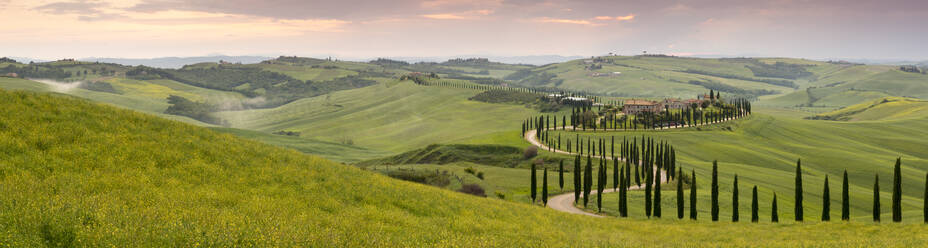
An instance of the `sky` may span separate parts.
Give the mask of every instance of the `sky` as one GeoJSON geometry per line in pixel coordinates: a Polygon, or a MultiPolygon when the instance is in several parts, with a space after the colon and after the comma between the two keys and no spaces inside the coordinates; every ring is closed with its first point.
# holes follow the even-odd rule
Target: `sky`
{"type": "Polygon", "coordinates": [[[695,0],[687,1],[653,0],[630,1],[616,0],[340,0],[336,1],[292,0],[0,0],[0,56],[48,59],[99,57],[144,58],[175,56],[201,56],[210,54],[275,56],[279,55],[355,57],[359,58],[452,56],[470,54],[501,56],[551,55],[590,56],[612,53],[631,55],[645,52],[689,56],[766,56],[820,59],[835,58],[899,59],[928,60],[928,0],[857,1],[853,0],[695,0]]]}

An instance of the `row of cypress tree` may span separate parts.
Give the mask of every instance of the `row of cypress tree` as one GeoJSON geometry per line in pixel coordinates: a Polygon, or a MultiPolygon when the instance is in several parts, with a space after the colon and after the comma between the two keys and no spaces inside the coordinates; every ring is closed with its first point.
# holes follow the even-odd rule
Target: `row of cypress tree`
{"type": "MultiPolygon", "coordinates": [[[[577,154],[574,163],[574,187],[575,203],[583,200],[584,207],[588,207],[590,196],[592,192],[592,156],[587,154],[585,167],[581,168],[581,156],[577,154]]],[[[661,202],[661,183],[655,183],[656,178],[660,178],[662,169],[650,168],[645,179],[645,213],[648,218],[653,217],[658,218],[662,217],[661,202]]],[[[628,217],[627,191],[632,188],[628,162],[625,165],[613,171],[618,173],[613,187],[617,189],[619,196],[618,208],[620,217],[628,217]]],[[[902,222],[901,158],[897,158],[894,168],[893,180],[892,213],[893,222],[902,222]]],[[[797,222],[804,222],[803,190],[801,160],[797,160],[795,183],[794,217],[797,222]]],[[[718,161],[713,161],[711,180],[710,217],[712,221],[718,221],[720,213],[718,171],[718,161]]],[[[682,168],[677,168],[676,194],[677,218],[683,219],[685,214],[684,188],[685,181],[682,168]]],[[[602,212],[602,196],[607,178],[606,169],[607,164],[605,159],[599,159],[597,190],[597,210],[602,212]]],[[[847,222],[850,218],[850,204],[848,175],[846,169],[843,174],[841,219],[847,222]]],[[[823,188],[821,221],[831,221],[831,196],[829,180],[826,174],[823,188]]],[[[689,218],[694,220],[698,219],[697,202],[697,186],[695,169],[690,178],[689,218]]],[[[733,183],[731,221],[740,222],[738,177],[736,173],[733,183]]],[[[873,221],[880,222],[881,208],[878,174],[876,175],[873,192],[873,221]]],[[[752,187],[751,210],[751,222],[759,222],[759,214],[758,189],[756,185],[752,187]]],[[[771,204],[771,222],[780,222],[776,192],[774,192],[771,204]]],[[[923,221],[928,224],[928,173],[926,175],[923,210],[923,221]]],[[[542,201],[547,204],[547,168],[543,180],[542,201]]],[[[535,187],[536,179],[534,163],[532,169],[532,200],[535,201],[536,193],[535,187]]],[[[559,167],[559,185],[563,191],[563,160],[559,167]]],[[[613,158],[614,166],[618,168],[618,159],[613,158]]]]}

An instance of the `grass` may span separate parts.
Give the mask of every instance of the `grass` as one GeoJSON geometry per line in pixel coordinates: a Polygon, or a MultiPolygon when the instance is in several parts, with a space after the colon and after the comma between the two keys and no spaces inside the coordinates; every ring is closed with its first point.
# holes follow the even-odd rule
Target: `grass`
{"type": "MultiPolygon", "coordinates": [[[[851,123],[804,120],[776,117],[759,113],[746,119],[706,128],[651,132],[605,133],[587,133],[581,135],[597,137],[626,135],[632,137],[644,135],[670,141],[677,149],[678,163],[685,171],[695,169],[704,191],[708,186],[712,160],[720,160],[720,179],[722,192],[729,192],[733,174],[738,174],[742,186],[758,185],[762,193],[760,199],[769,201],[774,190],[780,197],[780,207],[784,210],[792,210],[793,183],[796,159],[801,158],[803,162],[806,213],[815,213],[821,210],[821,195],[824,176],[828,175],[831,179],[833,201],[839,192],[842,172],[846,169],[850,175],[852,214],[856,216],[869,215],[874,173],[880,173],[885,213],[891,211],[888,207],[893,163],[896,157],[903,157],[903,208],[909,210],[921,209],[924,189],[924,178],[928,168],[928,151],[919,148],[928,145],[921,137],[926,125],[923,118],[890,121],[856,122],[851,123]]],[[[904,217],[908,221],[921,220],[921,214],[909,213],[904,217]]],[[[789,219],[792,213],[781,213],[781,218],[789,219]]],[[[840,202],[832,202],[833,210],[840,202]]],[[[748,191],[742,188],[741,193],[748,191]]]]}
{"type": "Polygon", "coordinates": [[[853,121],[864,121],[887,120],[922,118],[928,117],[928,101],[910,98],[894,97],[887,97],[878,99],[874,101],[865,102],[847,107],[834,111],[817,115],[815,118],[832,120],[853,121]]]}
{"type": "MultiPolygon", "coordinates": [[[[273,109],[221,112],[218,116],[230,121],[233,127],[263,131],[293,130],[318,139],[337,142],[349,140],[359,146],[396,153],[422,147],[435,143],[459,143],[518,128],[520,121],[537,112],[522,106],[477,102],[466,99],[481,91],[466,89],[418,86],[409,81],[382,83],[371,87],[335,92],[328,95],[304,99],[273,109]]],[[[517,131],[512,137],[518,138],[517,131]]]]}
{"type": "Polygon", "coordinates": [[[7,246],[412,246],[450,247],[455,246],[748,246],[918,246],[928,241],[928,227],[921,225],[872,224],[856,223],[761,225],[722,223],[696,224],[685,221],[645,221],[593,218],[566,214],[524,204],[485,199],[391,179],[367,171],[194,126],[71,98],[43,94],[0,91],[0,114],[6,118],[0,119],[0,193],[0,245],[7,246]]]}
{"type": "Polygon", "coordinates": [[[236,136],[261,142],[281,147],[293,149],[304,153],[311,154],[335,161],[346,163],[352,163],[385,156],[389,154],[384,152],[345,144],[324,141],[307,138],[273,134],[256,131],[229,128],[212,127],[215,132],[232,134],[236,136]]]}

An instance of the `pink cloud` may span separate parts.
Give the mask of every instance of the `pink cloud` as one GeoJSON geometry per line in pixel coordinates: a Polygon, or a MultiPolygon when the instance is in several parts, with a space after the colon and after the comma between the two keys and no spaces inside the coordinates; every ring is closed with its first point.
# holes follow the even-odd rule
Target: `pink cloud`
{"type": "Polygon", "coordinates": [[[550,18],[544,17],[546,18],[541,18],[533,20],[536,22],[545,23],[553,23],[568,24],[587,25],[592,26],[601,25],[587,20],[565,19],[550,18]]]}

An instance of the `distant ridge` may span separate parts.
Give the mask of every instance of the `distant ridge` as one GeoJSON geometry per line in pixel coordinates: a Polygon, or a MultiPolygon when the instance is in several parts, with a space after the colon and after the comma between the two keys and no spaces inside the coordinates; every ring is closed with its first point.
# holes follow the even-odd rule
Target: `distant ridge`
{"type": "Polygon", "coordinates": [[[232,56],[218,55],[216,56],[186,57],[167,57],[140,59],[118,58],[82,58],[81,61],[113,63],[134,66],[143,65],[151,67],[176,69],[186,65],[207,62],[217,62],[221,60],[232,63],[238,63],[249,64],[258,63],[262,61],[272,59],[271,57],[257,56],[232,56]]]}

